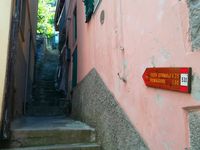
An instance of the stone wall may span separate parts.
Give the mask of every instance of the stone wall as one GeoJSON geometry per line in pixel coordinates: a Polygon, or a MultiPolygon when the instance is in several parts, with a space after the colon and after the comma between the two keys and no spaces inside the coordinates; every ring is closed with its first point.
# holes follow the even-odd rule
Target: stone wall
{"type": "Polygon", "coordinates": [[[97,134],[97,138],[98,142],[102,145],[102,150],[147,150],[148,148],[145,143],[136,130],[132,125],[127,117],[116,101],[112,94],[107,88],[97,72],[93,69],[77,87],[73,90],[72,109],[72,116],[76,119],[83,121],[96,128],[97,134]]]}
{"type": "Polygon", "coordinates": [[[199,150],[200,148],[200,133],[199,135],[200,131],[200,111],[193,111],[189,113],[189,120],[190,136],[190,150],[199,150]]]}
{"type": "Polygon", "coordinates": [[[190,29],[191,33],[192,47],[194,51],[200,50],[200,0],[188,0],[188,2],[190,13],[190,29]]]}
{"type": "Polygon", "coordinates": [[[192,86],[192,93],[191,93],[194,100],[198,102],[200,101],[200,75],[196,74],[198,73],[193,73],[192,86]]]}

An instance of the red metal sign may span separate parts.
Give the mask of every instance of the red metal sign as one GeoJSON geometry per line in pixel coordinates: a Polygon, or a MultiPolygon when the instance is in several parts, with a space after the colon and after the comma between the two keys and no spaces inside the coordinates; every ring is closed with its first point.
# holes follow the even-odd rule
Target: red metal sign
{"type": "Polygon", "coordinates": [[[192,69],[190,68],[147,68],[144,73],[143,75],[143,79],[146,85],[146,86],[151,87],[164,89],[169,90],[177,91],[186,93],[190,93],[191,91],[191,75],[192,69]]]}

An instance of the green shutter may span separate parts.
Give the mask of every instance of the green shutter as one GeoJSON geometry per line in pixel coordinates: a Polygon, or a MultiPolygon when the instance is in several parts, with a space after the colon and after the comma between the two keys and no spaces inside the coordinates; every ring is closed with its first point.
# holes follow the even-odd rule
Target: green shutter
{"type": "Polygon", "coordinates": [[[90,21],[92,15],[94,10],[94,0],[84,0],[85,8],[86,22],[86,23],[90,21]]]}

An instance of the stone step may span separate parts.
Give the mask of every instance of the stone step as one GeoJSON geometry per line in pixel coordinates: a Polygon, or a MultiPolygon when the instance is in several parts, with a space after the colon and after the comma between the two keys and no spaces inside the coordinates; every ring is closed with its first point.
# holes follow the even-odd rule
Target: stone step
{"type": "Polygon", "coordinates": [[[36,82],[35,85],[39,87],[40,86],[50,86],[54,87],[55,83],[56,82],[50,83],[42,83],[36,82]]]}
{"type": "Polygon", "coordinates": [[[54,84],[50,84],[49,82],[49,84],[37,83],[36,84],[35,88],[46,88],[50,87],[51,88],[55,88],[55,85],[54,84]]]}
{"type": "MultiPolygon", "coordinates": [[[[49,81],[50,80],[54,81],[55,75],[54,73],[53,75],[49,76],[44,75],[46,76],[40,76],[36,79],[38,80],[41,80],[46,81],[44,80],[49,81]]],[[[41,74],[43,74],[42,72],[41,74]]]]}
{"type": "Polygon", "coordinates": [[[51,95],[47,97],[48,96],[42,96],[38,95],[40,96],[35,96],[33,99],[32,103],[30,104],[34,104],[38,105],[38,103],[41,103],[41,105],[43,101],[44,103],[44,105],[48,103],[55,103],[53,102],[58,103],[62,102],[60,103],[67,102],[69,101],[64,97],[62,96],[57,97],[59,96],[54,97],[51,95]]]}
{"type": "Polygon", "coordinates": [[[39,76],[38,80],[34,81],[37,83],[48,83],[46,84],[53,82],[51,83],[55,83],[54,78],[49,80],[45,79],[41,79],[39,76]]]}
{"type": "Polygon", "coordinates": [[[37,80],[34,82],[42,83],[46,83],[44,84],[49,83],[54,83],[56,81],[52,80],[37,80]]]}
{"type": "Polygon", "coordinates": [[[68,102],[66,98],[56,96],[56,97],[50,95],[50,96],[45,95],[47,96],[44,95],[42,96],[36,96],[34,97],[32,102],[29,104],[32,104],[33,103],[37,105],[39,103],[43,104],[41,103],[45,104],[44,105],[48,103],[52,103],[56,102],[54,103],[64,102],[68,102]]]}
{"type": "Polygon", "coordinates": [[[38,83],[37,85],[37,82],[35,88],[41,88],[39,89],[45,88],[43,89],[48,88],[56,89],[57,85],[57,83],[51,84],[45,84],[41,83],[41,84],[38,83]]]}
{"type": "Polygon", "coordinates": [[[41,80],[54,80],[55,74],[56,73],[49,74],[41,73],[42,75],[38,78],[41,80]]]}
{"type": "Polygon", "coordinates": [[[62,95],[59,93],[50,93],[52,92],[48,93],[47,92],[45,93],[46,92],[42,93],[36,92],[38,93],[34,93],[33,95],[33,99],[41,99],[39,98],[43,99],[41,98],[45,99],[44,98],[48,100],[49,99],[57,99],[64,98],[63,95],[62,95]]]}
{"type": "Polygon", "coordinates": [[[54,91],[52,90],[47,90],[49,89],[43,90],[44,89],[39,90],[39,89],[35,91],[34,90],[34,94],[38,94],[36,95],[43,94],[41,95],[45,94],[49,94],[56,95],[60,96],[62,94],[60,93],[55,90],[54,91]]]}
{"type": "Polygon", "coordinates": [[[27,104],[29,108],[29,105],[31,109],[31,106],[40,106],[38,105],[43,106],[45,106],[50,104],[51,105],[62,105],[66,103],[70,103],[68,102],[70,101],[65,98],[54,97],[50,96],[52,97],[46,96],[44,97],[38,96],[32,99],[34,100],[28,104],[27,104]]]}
{"type": "Polygon", "coordinates": [[[27,108],[27,115],[34,116],[54,116],[63,115],[67,115],[68,109],[68,108],[63,105],[64,106],[50,106],[50,104],[48,105],[39,105],[38,103],[38,106],[33,106],[35,105],[29,106],[27,108]]]}
{"type": "Polygon", "coordinates": [[[35,89],[36,88],[41,88],[39,89],[44,88],[45,89],[46,88],[50,88],[55,89],[55,85],[53,84],[48,83],[50,84],[38,83],[36,83],[35,89]]]}
{"type": "Polygon", "coordinates": [[[1,149],[4,150],[101,150],[99,145],[98,145],[94,143],[80,143],[78,144],[68,144],[52,145],[45,146],[31,147],[15,148],[5,149],[1,149]]]}
{"type": "Polygon", "coordinates": [[[33,94],[38,94],[36,95],[43,94],[41,95],[46,94],[50,94],[54,95],[63,96],[63,93],[59,91],[56,91],[55,87],[54,89],[46,88],[37,88],[39,89],[34,89],[33,94]]]}
{"type": "Polygon", "coordinates": [[[39,89],[35,91],[34,90],[34,94],[38,94],[36,95],[43,94],[47,94],[45,93],[50,94],[54,95],[52,94],[56,95],[54,94],[59,95],[61,94],[55,90],[53,91],[54,90],[45,89],[47,90],[42,89],[39,89]]]}
{"type": "Polygon", "coordinates": [[[64,96],[58,93],[44,93],[40,94],[38,91],[38,94],[36,93],[33,94],[34,97],[38,99],[39,98],[44,98],[44,96],[47,100],[50,99],[57,99],[64,98],[64,96]]]}
{"type": "Polygon", "coordinates": [[[59,144],[68,144],[89,143],[94,143],[96,140],[95,134],[95,130],[84,123],[67,118],[63,117],[26,117],[16,120],[13,124],[11,130],[11,139],[12,143],[9,147],[20,147],[41,146],[45,146],[59,144]]]}

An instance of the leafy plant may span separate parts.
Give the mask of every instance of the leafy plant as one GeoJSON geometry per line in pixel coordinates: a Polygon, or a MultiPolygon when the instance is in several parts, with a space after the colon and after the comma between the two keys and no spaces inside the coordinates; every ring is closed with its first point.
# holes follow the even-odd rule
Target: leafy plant
{"type": "Polygon", "coordinates": [[[54,19],[55,7],[54,3],[55,5],[55,0],[39,0],[38,11],[38,19],[37,30],[37,34],[39,34],[48,37],[46,38],[51,38],[54,34],[54,19]]]}

